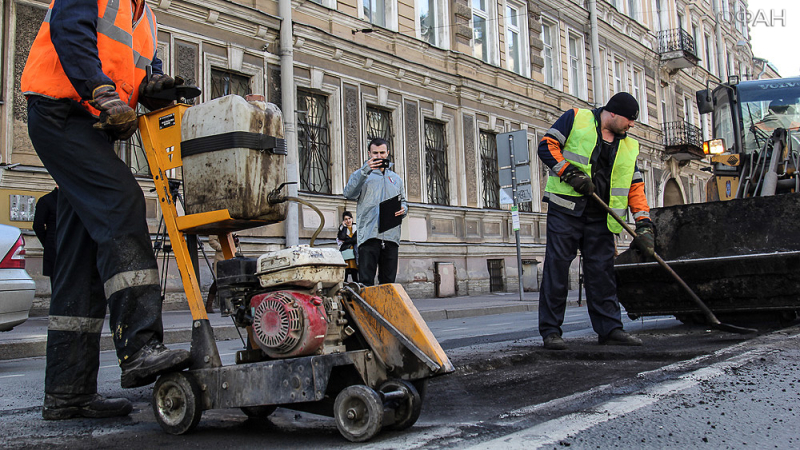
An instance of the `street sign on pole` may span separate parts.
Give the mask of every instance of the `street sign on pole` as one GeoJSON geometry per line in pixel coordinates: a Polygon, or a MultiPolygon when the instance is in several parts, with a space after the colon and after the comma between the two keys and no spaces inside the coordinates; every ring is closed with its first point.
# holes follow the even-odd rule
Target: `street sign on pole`
{"type": "Polygon", "coordinates": [[[503,133],[498,134],[496,139],[498,154],[498,162],[500,167],[506,167],[511,165],[511,155],[514,154],[514,161],[516,165],[522,165],[529,162],[529,158],[527,134],[527,130],[519,130],[511,132],[503,133]],[[511,148],[509,137],[513,138],[514,148],[511,148]]]}
{"type": "Polygon", "coordinates": [[[507,204],[510,197],[512,206],[512,227],[515,234],[519,288],[519,299],[523,301],[523,272],[521,260],[520,234],[520,223],[518,203],[522,201],[531,201],[532,193],[527,134],[525,129],[512,132],[497,134],[498,168],[502,188],[500,196],[502,203],[507,204]],[[509,193],[507,184],[511,184],[509,193]]]}

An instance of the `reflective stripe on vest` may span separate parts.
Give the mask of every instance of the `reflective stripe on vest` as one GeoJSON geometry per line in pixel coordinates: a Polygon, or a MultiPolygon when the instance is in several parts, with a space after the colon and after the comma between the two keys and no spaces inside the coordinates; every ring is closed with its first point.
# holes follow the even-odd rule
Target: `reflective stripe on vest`
{"type": "MultiPolygon", "coordinates": [[[[596,120],[592,111],[580,108],[576,113],[572,128],[561,152],[565,159],[585,173],[591,174],[591,167],[590,158],[597,144],[598,137],[596,120]]],[[[620,140],[610,179],[610,194],[609,207],[622,218],[626,215],[628,203],[628,195],[633,178],[636,160],[639,152],[639,143],[634,139],[630,137],[620,140]]],[[[561,181],[559,176],[551,171],[546,186],[545,191],[556,195],[545,196],[553,203],[574,211],[576,204],[558,196],[567,197],[581,197],[569,184],[561,181]]],[[[623,229],[609,213],[607,220],[608,229],[614,233],[620,233],[623,229]]]]}
{"type": "MultiPolygon", "coordinates": [[[[133,7],[130,0],[98,0],[97,43],[98,54],[104,74],[112,80],[121,99],[134,109],[138,101],[138,88],[146,73],[146,66],[151,64],[156,50],[157,25],[155,17],[149,6],[145,2],[141,16],[135,24],[132,19],[133,7]]],[[[51,41],[50,29],[53,1],[43,23],[31,48],[21,81],[21,87],[24,95],[41,95],[52,98],[68,98],[80,102],[94,115],[99,115],[99,111],[89,105],[87,99],[82,99],[64,72],[59,58],[51,41]]]]}

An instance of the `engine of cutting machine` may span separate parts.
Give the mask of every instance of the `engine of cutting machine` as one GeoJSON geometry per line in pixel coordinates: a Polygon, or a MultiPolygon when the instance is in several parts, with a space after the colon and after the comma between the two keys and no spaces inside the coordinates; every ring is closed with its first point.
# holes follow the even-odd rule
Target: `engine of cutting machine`
{"type": "Polygon", "coordinates": [[[346,265],[339,251],[334,248],[314,248],[306,246],[296,246],[264,254],[258,258],[239,257],[217,262],[217,286],[222,314],[232,316],[237,327],[248,328],[251,346],[256,345],[267,357],[275,359],[320,354],[345,352],[344,340],[355,332],[348,322],[340,292],[345,274],[346,265]]]}

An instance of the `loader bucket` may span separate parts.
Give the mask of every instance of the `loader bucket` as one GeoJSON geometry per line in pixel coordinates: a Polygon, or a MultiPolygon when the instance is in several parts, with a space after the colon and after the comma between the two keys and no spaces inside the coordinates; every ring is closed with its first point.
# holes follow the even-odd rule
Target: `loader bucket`
{"type": "MultiPolygon", "coordinates": [[[[656,250],[715,314],[800,311],[800,236],[797,230],[800,223],[800,193],[782,195],[658,208],[651,211],[651,217],[656,227],[656,250]]],[[[631,317],[658,315],[674,315],[679,318],[699,316],[701,312],[682,289],[656,262],[640,262],[637,251],[627,250],[615,260],[619,300],[631,317]]]]}

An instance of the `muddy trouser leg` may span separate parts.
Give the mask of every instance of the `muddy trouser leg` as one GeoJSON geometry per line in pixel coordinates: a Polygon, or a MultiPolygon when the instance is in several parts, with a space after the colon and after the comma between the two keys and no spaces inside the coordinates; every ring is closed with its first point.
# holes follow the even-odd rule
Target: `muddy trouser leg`
{"type": "Polygon", "coordinates": [[[359,246],[359,264],[358,268],[359,272],[359,282],[367,286],[372,286],[374,283],[376,272],[380,258],[381,246],[380,240],[376,239],[370,239],[359,246]]]}
{"type": "Polygon", "coordinates": [[[57,227],[57,251],[51,311],[54,316],[49,325],[46,388],[47,393],[93,393],[96,388],[96,371],[100,334],[107,301],[110,314],[110,325],[118,357],[122,361],[130,357],[151,339],[162,340],[161,303],[158,271],[145,218],[145,206],[142,191],[129,169],[116,155],[112,144],[104,133],[91,128],[95,120],[78,103],[39,98],[29,103],[29,132],[36,151],[47,169],[60,188],[57,227]]]}
{"type": "Polygon", "coordinates": [[[538,314],[539,322],[539,332],[542,338],[554,333],[562,334],[561,326],[564,320],[569,284],[569,268],[576,256],[582,234],[583,223],[582,218],[568,215],[551,209],[547,215],[547,221],[546,248],[543,273],[542,285],[540,289],[538,314]]]}
{"type": "Polygon", "coordinates": [[[608,229],[606,216],[588,218],[584,232],[582,249],[585,286],[588,312],[594,331],[600,336],[605,336],[617,328],[622,328],[621,313],[616,291],[616,281],[613,262],[615,245],[614,236],[608,229]]]}

